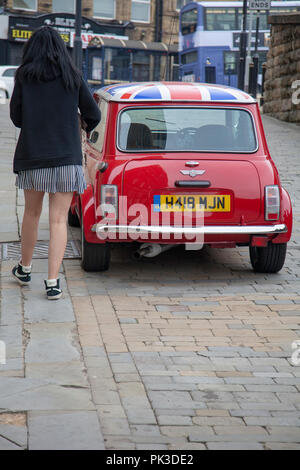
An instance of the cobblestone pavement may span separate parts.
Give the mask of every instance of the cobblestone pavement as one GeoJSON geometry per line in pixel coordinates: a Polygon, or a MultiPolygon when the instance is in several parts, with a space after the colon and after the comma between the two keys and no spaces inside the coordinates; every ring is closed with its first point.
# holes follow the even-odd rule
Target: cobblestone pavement
{"type": "MultiPolygon", "coordinates": [[[[42,276],[46,275],[46,260],[36,260],[32,287],[27,290],[15,286],[9,274],[13,261],[1,261],[2,290],[0,339],[7,342],[8,360],[6,366],[0,366],[0,448],[97,448],[116,449],[300,449],[300,367],[291,364],[292,342],[300,339],[300,299],[299,284],[300,262],[300,191],[299,128],[264,116],[264,124],[271,152],[280,172],[282,181],[292,196],[295,217],[293,238],[290,243],[285,268],[277,275],[253,274],[247,249],[205,249],[196,253],[179,248],[168,251],[154,259],[141,262],[131,261],[129,248],[114,246],[110,271],[103,273],[86,273],[81,270],[79,260],[65,260],[61,274],[65,291],[64,298],[53,308],[40,292],[42,276]]],[[[0,232],[2,241],[17,239],[23,198],[13,188],[10,164],[13,141],[12,127],[1,128],[1,213],[5,221],[0,232]]],[[[47,239],[46,205],[39,238],[47,239]]],[[[80,239],[79,229],[71,229],[69,238],[80,239]]],[[[6,110],[0,107],[0,123],[6,118],[6,110]]]]}

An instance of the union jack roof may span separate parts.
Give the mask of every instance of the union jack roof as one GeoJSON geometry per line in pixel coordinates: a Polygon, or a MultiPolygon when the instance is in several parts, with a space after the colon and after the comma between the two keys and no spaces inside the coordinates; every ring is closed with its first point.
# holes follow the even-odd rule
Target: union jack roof
{"type": "Polygon", "coordinates": [[[255,103],[253,97],[238,89],[226,86],[220,85],[202,83],[188,82],[141,82],[137,83],[132,83],[112,85],[104,87],[96,92],[110,101],[124,102],[141,101],[204,101],[202,102],[214,101],[243,103],[255,103]]]}

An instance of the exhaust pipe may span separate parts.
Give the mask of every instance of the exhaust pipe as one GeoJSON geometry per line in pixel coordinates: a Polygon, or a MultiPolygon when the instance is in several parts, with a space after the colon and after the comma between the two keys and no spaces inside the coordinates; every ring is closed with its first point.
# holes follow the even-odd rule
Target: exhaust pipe
{"type": "Polygon", "coordinates": [[[167,250],[172,249],[170,248],[177,246],[174,244],[151,244],[143,243],[140,248],[134,252],[133,253],[133,257],[135,260],[139,260],[144,257],[151,258],[156,256],[167,250]]]}

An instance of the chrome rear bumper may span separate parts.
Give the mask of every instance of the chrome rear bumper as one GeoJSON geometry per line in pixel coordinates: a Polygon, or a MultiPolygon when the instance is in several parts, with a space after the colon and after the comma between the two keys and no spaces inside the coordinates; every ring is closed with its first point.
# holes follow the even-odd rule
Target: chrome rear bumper
{"type": "Polygon", "coordinates": [[[121,225],[115,225],[111,224],[107,225],[99,223],[93,225],[91,230],[99,234],[120,233],[145,233],[168,234],[193,235],[201,234],[220,235],[234,234],[241,235],[263,235],[284,233],[288,230],[286,224],[266,225],[238,226],[212,226],[190,227],[157,226],[143,226],[121,225]]]}

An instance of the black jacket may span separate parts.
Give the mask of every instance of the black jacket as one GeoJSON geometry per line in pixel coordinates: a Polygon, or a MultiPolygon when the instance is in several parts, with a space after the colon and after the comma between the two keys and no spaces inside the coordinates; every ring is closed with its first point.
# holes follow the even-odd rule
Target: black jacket
{"type": "Polygon", "coordinates": [[[10,116],[15,126],[22,128],[16,148],[13,165],[13,170],[15,174],[21,170],[52,167],[73,164],[82,165],[82,156],[78,116],[78,106],[82,117],[87,125],[86,131],[90,132],[100,121],[101,115],[97,105],[84,80],[82,78],[80,88],[73,91],[67,91],[63,85],[62,78],[59,76],[48,82],[24,81],[17,78],[10,104],[10,116]]]}

